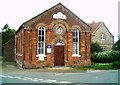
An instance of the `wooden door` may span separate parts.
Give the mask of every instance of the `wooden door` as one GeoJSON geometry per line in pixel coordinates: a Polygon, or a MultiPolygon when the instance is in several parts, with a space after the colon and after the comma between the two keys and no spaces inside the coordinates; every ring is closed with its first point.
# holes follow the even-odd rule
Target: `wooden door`
{"type": "Polygon", "coordinates": [[[57,66],[64,66],[64,46],[54,46],[54,65],[57,66]]]}

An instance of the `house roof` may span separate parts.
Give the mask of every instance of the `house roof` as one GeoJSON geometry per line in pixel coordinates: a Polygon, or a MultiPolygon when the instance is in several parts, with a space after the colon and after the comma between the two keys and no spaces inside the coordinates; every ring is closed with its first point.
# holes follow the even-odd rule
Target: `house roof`
{"type": "Polygon", "coordinates": [[[102,22],[97,22],[93,21],[92,23],[88,23],[88,25],[92,28],[91,30],[92,34],[98,27],[102,22]]]}
{"type": "Polygon", "coordinates": [[[55,8],[56,7],[61,7],[68,11],[69,11],[69,13],[73,15],[73,16],[77,18],[86,31],[91,31],[91,27],[86,23],[78,17],[72,12],[63,5],[60,3],[58,3],[58,4],[45,11],[38,15],[25,22],[21,25],[17,31],[17,32],[22,28],[29,26],[29,22],[32,22],[33,23],[38,20],[38,16],[40,19],[41,16],[47,13],[47,11],[49,11],[55,8]]]}
{"type": "Polygon", "coordinates": [[[98,29],[99,29],[102,24],[103,24],[110,34],[112,36],[113,36],[107,27],[104,23],[105,22],[97,22],[93,21],[92,23],[88,23],[88,25],[92,28],[91,31],[93,35],[98,29]]]}

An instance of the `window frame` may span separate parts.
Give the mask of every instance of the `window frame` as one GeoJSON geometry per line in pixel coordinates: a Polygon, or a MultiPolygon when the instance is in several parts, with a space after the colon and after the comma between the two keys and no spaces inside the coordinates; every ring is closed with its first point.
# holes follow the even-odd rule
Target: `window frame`
{"type": "Polygon", "coordinates": [[[100,34],[100,39],[103,40],[105,40],[105,34],[103,33],[100,34]]]}
{"type": "Polygon", "coordinates": [[[80,57],[79,52],[79,36],[80,34],[78,28],[74,28],[72,32],[72,57],[80,57]],[[74,54],[74,50],[76,50],[75,52],[74,54]],[[74,33],[74,34],[73,35],[73,33],[74,33]],[[75,46],[75,47],[74,48],[74,46],[75,46]]]}
{"type": "Polygon", "coordinates": [[[44,26],[40,26],[38,29],[38,32],[37,39],[38,37],[37,42],[37,55],[38,53],[37,57],[46,57],[45,52],[45,41],[46,31],[44,26]],[[43,33],[43,31],[44,31],[44,32],[43,33]],[[39,39],[40,39],[40,40],[39,41],[39,39]],[[42,46],[42,44],[43,44],[43,45],[42,46]],[[39,52],[39,50],[40,50],[40,51],[39,52]],[[43,50],[43,51],[42,52],[42,50],[43,50]]]}

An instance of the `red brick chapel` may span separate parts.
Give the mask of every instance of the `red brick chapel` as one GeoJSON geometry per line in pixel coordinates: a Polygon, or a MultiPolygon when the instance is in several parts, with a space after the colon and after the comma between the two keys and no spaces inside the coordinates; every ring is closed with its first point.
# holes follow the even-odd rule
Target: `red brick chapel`
{"type": "Polygon", "coordinates": [[[60,3],[56,5],[40,14],[25,22],[21,25],[17,31],[15,39],[15,49],[16,47],[15,54],[15,58],[17,63],[20,67],[27,68],[34,68],[45,67],[64,66],[72,67],[81,66],[87,66],[91,64],[90,53],[91,33],[91,27],[78,17],[72,12],[60,3]]]}

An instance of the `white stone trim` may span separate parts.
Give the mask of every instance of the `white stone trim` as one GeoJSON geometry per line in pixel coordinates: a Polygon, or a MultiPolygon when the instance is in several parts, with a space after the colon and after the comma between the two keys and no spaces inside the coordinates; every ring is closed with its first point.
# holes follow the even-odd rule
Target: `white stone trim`
{"type": "Polygon", "coordinates": [[[43,54],[40,54],[36,55],[36,57],[45,57],[47,56],[43,54]]]}
{"type": "Polygon", "coordinates": [[[44,61],[44,57],[45,57],[47,56],[43,54],[39,54],[35,56],[38,57],[38,60],[44,61]]]}
{"type": "Polygon", "coordinates": [[[102,39],[100,40],[104,40],[106,39],[102,39]]]}
{"type": "Polygon", "coordinates": [[[16,53],[17,56],[22,56],[22,54],[20,54],[16,53]]]}
{"type": "Polygon", "coordinates": [[[72,57],[81,57],[81,55],[77,54],[73,54],[72,57]]]}
{"type": "Polygon", "coordinates": [[[53,15],[53,19],[60,19],[58,18],[66,20],[67,19],[66,15],[65,15],[61,12],[57,12],[57,13],[53,15]]]}
{"type": "Polygon", "coordinates": [[[22,54],[19,55],[22,56],[22,54]]]}

